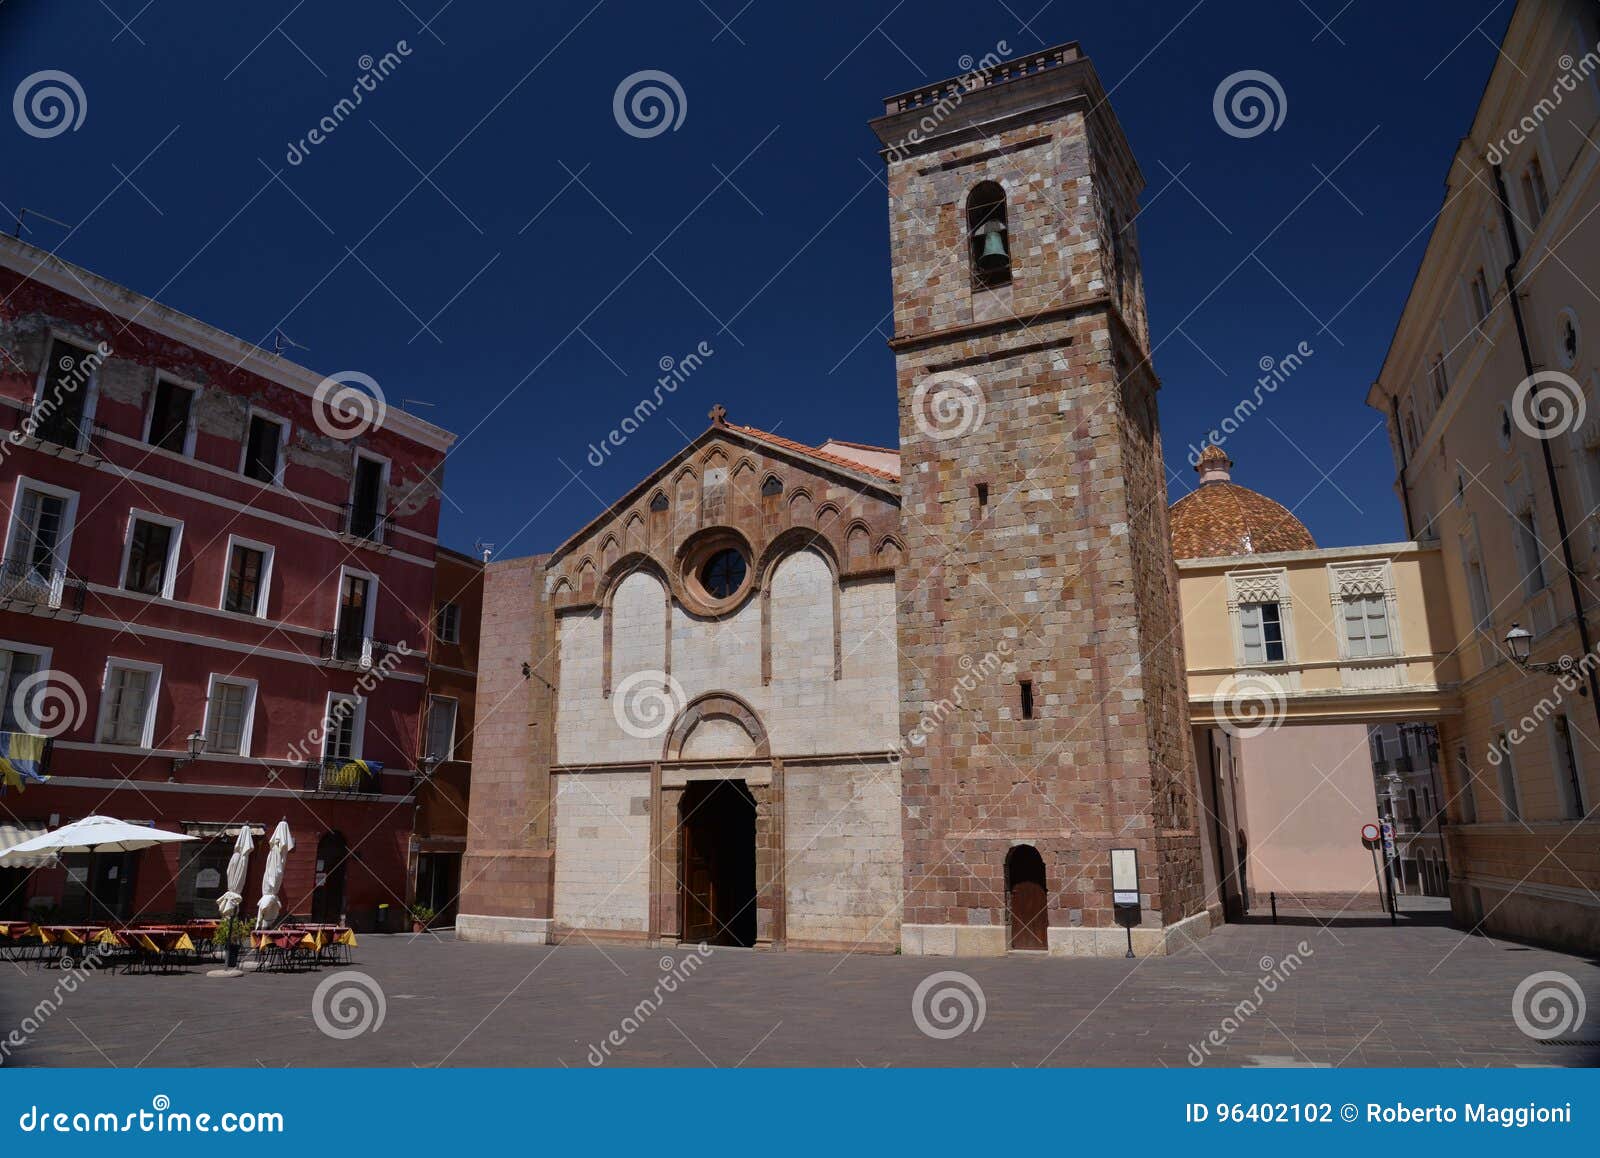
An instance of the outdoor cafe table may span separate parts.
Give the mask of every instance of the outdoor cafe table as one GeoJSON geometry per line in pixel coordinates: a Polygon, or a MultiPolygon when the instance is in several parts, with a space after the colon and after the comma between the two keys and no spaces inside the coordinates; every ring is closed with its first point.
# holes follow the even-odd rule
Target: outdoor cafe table
{"type": "Polygon", "coordinates": [[[264,957],[275,957],[285,964],[290,954],[302,954],[314,959],[321,959],[325,953],[335,952],[340,948],[353,948],[357,943],[353,930],[349,926],[317,924],[313,925],[289,925],[270,930],[256,931],[251,934],[251,945],[264,957]]]}
{"type": "Polygon", "coordinates": [[[42,943],[49,945],[75,946],[87,944],[97,939],[99,935],[107,931],[107,927],[103,925],[36,925],[42,943]]]}
{"type": "Polygon", "coordinates": [[[5,953],[10,953],[10,959],[21,960],[30,955],[41,946],[31,922],[0,921],[0,959],[5,959],[5,953]]]}
{"type": "Polygon", "coordinates": [[[96,939],[102,945],[144,950],[149,953],[157,953],[194,950],[195,945],[188,931],[182,926],[141,926],[118,929],[104,929],[96,939]]]}

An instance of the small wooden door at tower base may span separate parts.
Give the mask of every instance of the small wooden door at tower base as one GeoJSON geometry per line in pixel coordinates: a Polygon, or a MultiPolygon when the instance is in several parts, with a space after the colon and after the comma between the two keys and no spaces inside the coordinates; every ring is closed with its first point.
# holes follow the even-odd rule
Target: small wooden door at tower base
{"type": "Polygon", "coordinates": [[[696,847],[694,824],[685,824],[680,831],[684,847],[683,930],[681,935],[682,941],[699,943],[713,939],[717,929],[715,918],[716,906],[714,874],[710,863],[703,851],[696,847]]]}
{"type": "Polygon", "coordinates": [[[1008,863],[1009,890],[1010,950],[1047,950],[1047,891],[1042,860],[1034,849],[1022,846],[1014,851],[1008,863]]]}

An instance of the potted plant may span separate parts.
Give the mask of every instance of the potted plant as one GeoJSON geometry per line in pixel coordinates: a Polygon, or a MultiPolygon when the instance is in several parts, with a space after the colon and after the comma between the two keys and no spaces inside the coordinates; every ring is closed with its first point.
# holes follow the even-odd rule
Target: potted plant
{"type": "Polygon", "coordinates": [[[237,969],[241,947],[254,925],[254,920],[250,918],[228,917],[220,921],[213,938],[213,943],[222,945],[223,949],[225,967],[229,969],[237,969]]]}
{"type": "Polygon", "coordinates": [[[412,933],[424,933],[436,915],[436,911],[431,907],[424,905],[412,905],[409,910],[412,922],[412,933]]]}

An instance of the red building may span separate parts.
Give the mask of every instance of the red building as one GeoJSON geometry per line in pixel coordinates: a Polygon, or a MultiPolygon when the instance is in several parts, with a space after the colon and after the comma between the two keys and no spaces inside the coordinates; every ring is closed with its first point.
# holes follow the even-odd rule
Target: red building
{"type": "Polygon", "coordinates": [[[451,927],[458,910],[462,859],[467,845],[469,795],[479,647],[479,627],[482,616],[484,561],[441,547],[436,557],[433,629],[428,657],[428,702],[421,749],[428,777],[419,785],[412,845],[414,860],[412,904],[433,912],[433,924],[451,927]]]}
{"type": "MultiPolygon", "coordinates": [[[[17,240],[0,238],[0,432],[0,515],[5,519],[0,584],[0,726],[13,757],[49,736],[44,783],[13,771],[0,802],[0,846],[88,814],[103,813],[198,835],[199,841],[121,856],[88,859],[28,873],[0,870],[0,913],[82,913],[91,900],[124,917],[212,915],[235,833],[246,823],[260,836],[285,819],[294,837],[283,893],[285,912],[371,926],[383,916],[400,928],[425,699],[442,463],[453,436],[350,385],[361,375],[320,376],[17,240]]],[[[244,895],[253,915],[267,851],[259,838],[244,895]]]]}

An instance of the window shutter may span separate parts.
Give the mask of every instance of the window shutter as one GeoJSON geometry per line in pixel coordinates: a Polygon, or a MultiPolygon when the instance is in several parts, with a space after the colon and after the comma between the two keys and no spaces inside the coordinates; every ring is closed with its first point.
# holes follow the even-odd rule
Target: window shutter
{"type": "Polygon", "coordinates": [[[1265,659],[1265,652],[1262,635],[1261,608],[1259,604],[1250,604],[1240,607],[1241,630],[1244,658],[1247,663],[1262,663],[1265,659]]]}
{"type": "Polygon", "coordinates": [[[1365,617],[1364,600],[1357,598],[1345,600],[1343,604],[1343,621],[1348,654],[1352,658],[1361,658],[1368,655],[1365,617]]]}
{"type": "Polygon", "coordinates": [[[134,746],[141,744],[144,730],[149,672],[127,668],[115,668],[111,671],[107,692],[110,703],[103,742],[134,746]]]}
{"type": "Polygon", "coordinates": [[[1390,652],[1390,647],[1385,598],[1381,596],[1368,596],[1366,600],[1367,636],[1370,655],[1384,655],[1390,652]]]}
{"type": "Polygon", "coordinates": [[[214,685],[208,746],[211,751],[223,754],[238,754],[242,753],[243,730],[247,690],[242,684],[218,683],[214,685]]]}

